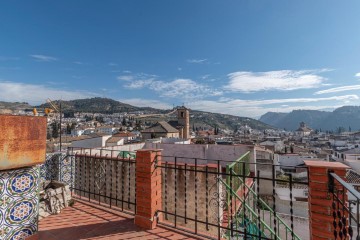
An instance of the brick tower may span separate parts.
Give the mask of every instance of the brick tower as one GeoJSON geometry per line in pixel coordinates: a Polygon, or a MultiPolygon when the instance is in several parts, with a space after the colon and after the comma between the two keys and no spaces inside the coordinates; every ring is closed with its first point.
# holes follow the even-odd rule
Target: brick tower
{"type": "Polygon", "coordinates": [[[178,124],[183,126],[181,137],[185,139],[189,139],[190,137],[190,130],[189,115],[189,111],[186,107],[182,106],[177,108],[178,120],[178,124]]]}

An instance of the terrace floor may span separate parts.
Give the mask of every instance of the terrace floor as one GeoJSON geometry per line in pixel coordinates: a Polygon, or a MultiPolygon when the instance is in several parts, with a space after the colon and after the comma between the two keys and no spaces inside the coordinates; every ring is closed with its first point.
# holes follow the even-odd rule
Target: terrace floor
{"type": "Polygon", "coordinates": [[[153,230],[144,230],[134,224],[133,216],[127,214],[107,207],[97,205],[93,203],[80,200],[76,200],[76,203],[71,207],[66,208],[59,215],[52,215],[39,221],[39,240],[72,240],[83,239],[94,240],[107,239],[111,240],[120,239],[204,239],[197,236],[178,231],[172,228],[160,226],[153,230]]]}

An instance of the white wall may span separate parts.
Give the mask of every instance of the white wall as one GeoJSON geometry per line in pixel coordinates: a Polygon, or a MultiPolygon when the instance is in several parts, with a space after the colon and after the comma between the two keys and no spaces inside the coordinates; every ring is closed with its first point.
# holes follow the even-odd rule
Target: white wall
{"type": "MultiPolygon", "coordinates": [[[[290,202],[290,191],[289,186],[285,187],[275,187],[275,190],[278,197],[283,200],[289,200],[290,202]]],[[[292,193],[293,201],[297,201],[294,199],[297,197],[303,198],[307,198],[308,190],[307,186],[306,188],[294,188],[292,189],[292,193]]]]}
{"type": "MultiPolygon", "coordinates": [[[[293,201],[293,205],[292,210],[293,208],[293,214],[296,220],[297,219],[300,217],[305,219],[302,220],[306,220],[308,217],[309,211],[308,206],[308,202],[297,201],[293,201]]],[[[283,200],[277,197],[276,197],[275,203],[276,201],[276,211],[277,213],[290,214],[290,201],[288,200],[283,200]]],[[[271,199],[268,204],[273,207],[273,203],[272,199],[271,199]]],[[[295,232],[299,234],[300,233],[296,231],[296,229],[295,228],[295,232]]],[[[309,226],[307,223],[305,226],[309,226]]],[[[303,238],[301,239],[305,239],[307,238],[303,238]]]]}
{"type": "Polygon", "coordinates": [[[332,146],[338,147],[345,146],[347,143],[348,142],[344,140],[340,140],[330,139],[329,141],[332,146]]]}
{"type": "MultiPolygon", "coordinates": [[[[250,162],[254,162],[254,146],[246,145],[233,145],[195,144],[175,144],[153,143],[146,143],[144,149],[162,149],[163,161],[173,162],[176,155],[177,161],[183,163],[194,164],[195,162],[194,158],[198,159],[197,163],[199,164],[216,163],[216,161],[210,161],[212,160],[233,161],[237,159],[248,151],[252,152],[251,153],[250,158],[250,162]]],[[[222,166],[226,166],[226,162],[222,162],[222,166]]],[[[252,171],[255,169],[251,169],[252,171]]]]}
{"type": "MultiPolygon", "coordinates": [[[[279,152],[283,150],[285,146],[283,142],[284,141],[266,141],[261,143],[258,145],[263,146],[274,146],[275,151],[278,151],[279,152]]],[[[289,150],[290,152],[290,149],[289,150]]]]}
{"type": "Polygon", "coordinates": [[[106,143],[106,147],[111,147],[115,146],[124,145],[124,138],[123,138],[118,141],[114,143],[106,143]]]}
{"type": "Polygon", "coordinates": [[[351,160],[347,159],[343,162],[348,165],[354,170],[359,173],[360,173],[360,160],[351,160]]]}
{"type": "MultiPolygon", "coordinates": [[[[94,154],[101,155],[107,155],[105,154],[111,155],[111,150],[118,151],[128,151],[132,152],[143,148],[145,144],[146,143],[135,143],[137,144],[132,144],[116,146],[108,147],[101,147],[89,149],[78,149],[80,150],[74,149],[74,151],[83,154],[90,154],[90,150],[91,151],[91,155],[96,155],[94,154]]],[[[114,157],[118,152],[113,154],[114,157]]]]}
{"type": "Polygon", "coordinates": [[[360,154],[344,154],[345,160],[359,160],[360,162],[360,154]]]}
{"type": "Polygon", "coordinates": [[[107,148],[106,149],[116,150],[121,151],[137,151],[135,150],[143,149],[145,144],[146,143],[136,143],[134,144],[130,144],[119,146],[115,146],[107,148]]]}
{"type": "Polygon", "coordinates": [[[98,148],[106,146],[106,140],[110,138],[112,136],[110,135],[108,136],[97,137],[91,138],[75,141],[73,141],[70,146],[71,147],[88,148],[98,148]]]}

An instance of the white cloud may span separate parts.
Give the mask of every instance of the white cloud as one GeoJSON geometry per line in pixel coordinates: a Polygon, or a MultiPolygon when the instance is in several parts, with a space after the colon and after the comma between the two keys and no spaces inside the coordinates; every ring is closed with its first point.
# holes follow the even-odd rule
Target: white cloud
{"type": "Polygon", "coordinates": [[[360,72],[358,73],[356,73],[355,76],[356,77],[360,78],[360,72]]]}
{"type": "Polygon", "coordinates": [[[212,89],[205,85],[196,83],[195,81],[188,79],[177,79],[171,82],[157,81],[153,81],[150,86],[150,90],[151,89],[160,93],[160,96],[167,97],[171,97],[173,98],[178,97],[182,97],[186,99],[201,98],[207,96],[221,96],[223,92],[212,89]]]}
{"type": "Polygon", "coordinates": [[[353,100],[357,100],[360,98],[356,95],[344,95],[342,96],[336,96],[324,98],[297,98],[281,99],[277,99],[257,100],[243,100],[239,99],[229,100],[228,102],[235,105],[248,106],[258,106],[275,104],[294,103],[312,103],[324,101],[344,101],[353,100]]]}
{"type": "MultiPolygon", "coordinates": [[[[138,81],[153,80],[157,77],[156,75],[146,74],[145,73],[131,74],[131,72],[129,71],[122,71],[127,74],[125,75],[121,75],[117,77],[117,80],[129,82],[129,81],[133,81],[136,86],[136,83],[134,82],[138,81]]],[[[131,86],[130,88],[132,88],[131,86]]]]}
{"type": "Polygon", "coordinates": [[[145,87],[149,87],[153,82],[153,80],[151,79],[145,79],[143,80],[137,80],[130,83],[124,86],[127,88],[130,89],[141,89],[145,87]]]}
{"type": "Polygon", "coordinates": [[[118,76],[117,79],[120,80],[125,81],[129,81],[134,80],[134,77],[130,75],[121,75],[123,76],[118,76]]]}
{"type": "Polygon", "coordinates": [[[29,55],[37,61],[46,62],[57,61],[58,59],[54,57],[50,56],[42,55],[35,54],[33,55],[29,55]]]}
{"type": "Polygon", "coordinates": [[[326,98],[305,98],[283,99],[254,100],[231,99],[227,98],[221,98],[218,100],[202,100],[198,101],[190,102],[188,106],[192,109],[229,114],[238,116],[257,117],[270,111],[277,112],[288,112],[299,109],[313,110],[334,109],[349,103],[359,103],[359,97],[356,95],[347,95],[343,96],[338,96],[326,98]],[[311,105],[311,103],[326,102],[327,100],[332,104],[311,105]],[[308,105],[302,105],[297,103],[308,103],[308,105]],[[283,104],[285,103],[293,103],[293,105],[283,104]],[[334,104],[335,101],[338,104],[334,104]]]}
{"type": "Polygon", "coordinates": [[[76,91],[62,90],[48,87],[44,85],[29,84],[25,83],[14,82],[4,81],[0,81],[0,86],[1,92],[0,99],[1,101],[16,102],[28,102],[32,104],[37,104],[44,103],[47,98],[69,100],[75,99],[93,97],[98,95],[90,92],[82,91],[76,91]]]}
{"type": "Polygon", "coordinates": [[[208,59],[188,59],[187,61],[188,63],[201,64],[207,62],[208,59]]]}
{"type": "Polygon", "coordinates": [[[208,80],[211,75],[209,74],[204,74],[206,75],[201,76],[201,79],[206,80],[207,78],[208,80]]]}
{"type": "Polygon", "coordinates": [[[345,91],[358,90],[360,89],[360,85],[348,85],[350,86],[345,86],[333,88],[328,89],[315,92],[314,94],[318,95],[321,94],[330,93],[341,92],[345,91]]]}
{"type": "Polygon", "coordinates": [[[85,63],[78,61],[76,61],[72,63],[79,65],[84,65],[85,63]]]}
{"type": "Polygon", "coordinates": [[[171,109],[172,107],[172,106],[162,101],[146,99],[136,98],[133,98],[129,99],[119,99],[118,101],[129,104],[134,106],[143,107],[149,107],[161,109],[171,109]]]}
{"type": "Polygon", "coordinates": [[[119,65],[116,63],[111,62],[107,64],[110,66],[113,66],[114,67],[119,65]]]}
{"type": "Polygon", "coordinates": [[[290,90],[303,89],[316,88],[321,86],[326,79],[318,74],[318,73],[330,70],[325,69],[320,70],[303,70],[299,71],[289,70],[285,70],[262,72],[236,72],[228,74],[229,80],[229,84],[224,88],[227,90],[241,92],[252,92],[274,90],[288,91],[290,90]]]}
{"type": "Polygon", "coordinates": [[[123,86],[129,89],[138,89],[147,88],[156,92],[161,97],[179,98],[186,99],[202,98],[206,96],[217,96],[222,95],[222,92],[211,88],[206,85],[197,83],[190,79],[176,79],[172,81],[167,81],[157,80],[158,76],[141,73],[142,74],[126,75],[118,76],[117,80],[122,80],[128,83],[123,86]]]}

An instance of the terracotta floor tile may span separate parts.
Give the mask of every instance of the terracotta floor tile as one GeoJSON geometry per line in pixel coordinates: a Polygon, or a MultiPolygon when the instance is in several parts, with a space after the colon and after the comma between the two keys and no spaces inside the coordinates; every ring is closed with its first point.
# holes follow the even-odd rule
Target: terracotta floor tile
{"type": "Polygon", "coordinates": [[[109,206],[100,206],[94,203],[81,200],[77,200],[74,206],[66,208],[59,215],[53,215],[41,220],[39,223],[39,240],[75,240],[79,239],[94,240],[104,240],[139,239],[143,240],[150,239],[163,239],[167,240],[178,239],[202,239],[173,229],[165,227],[159,227],[153,230],[147,231],[140,228],[133,224],[133,216],[132,216],[114,209],[110,209],[109,206]]]}

